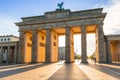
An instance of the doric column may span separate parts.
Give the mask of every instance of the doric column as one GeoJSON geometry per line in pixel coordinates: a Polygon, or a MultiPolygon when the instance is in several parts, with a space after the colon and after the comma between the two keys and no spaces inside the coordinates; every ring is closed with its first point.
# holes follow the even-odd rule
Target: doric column
{"type": "Polygon", "coordinates": [[[65,36],[66,34],[66,39],[64,40],[66,40],[65,53],[65,59],[67,63],[75,61],[74,60],[74,52],[73,45],[74,47],[73,42],[73,35],[72,31],[70,27],[66,27],[66,31],[65,36]]]}
{"type": "Polygon", "coordinates": [[[3,55],[3,47],[1,45],[0,52],[0,63],[2,63],[3,55]]]}
{"type": "Polygon", "coordinates": [[[70,37],[70,28],[67,27],[66,30],[66,35],[65,33],[66,37],[65,35],[66,39],[65,38],[66,42],[65,44],[66,44],[65,48],[66,46],[65,51],[65,61],[69,63],[70,61],[71,63],[70,58],[71,51],[70,46],[70,40],[71,42],[70,37]]]}
{"type": "Polygon", "coordinates": [[[23,63],[24,62],[25,52],[25,34],[27,33],[23,32],[20,32],[19,43],[18,58],[18,63],[23,63]]]}
{"type": "Polygon", "coordinates": [[[14,50],[14,63],[16,63],[17,59],[16,61],[17,57],[17,45],[15,45],[14,50]]]}
{"type": "Polygon", "coordinates": [[[107,49],[106,55],[107,63],[112,63],[111,50],[110,45],[110,41],[107,40],[106,45],[106,51],[107,49]]]}
{"type": "Polygon", "coordinates": [[[98,58],[98,62],[101,63],[106,63],[106,54],[105,43],[104,39],[105,41],[104,36],[103,29],[103,25],[101,24],[99,24],[97,30],[98,28],[97,33],[97,37],[98,41],[97,39],[98,43],[98,56],[99,54],[98,58]]]}
{"type": "MultiPolygon", "coordinates": [[[[120,62],[120,49],[117,50],[119,50],[118,54],[118,58],[119,60],[118,61],[120,62]]],[[[120,48],[120,42],[119,40],[118,48],[120,48]]]]}
{"type": "Polygon", "coordinates": [[[57,62],[58,60],[58,36],[57,32],[53,30],[47,29],[46,32],[46,62],[57,62]]]}
{"type": "Polygon", "coordinates": [[[51,51],[52,45],[51,35],[51,31],[52,30],[48,29],[46,31],[46,60],[44,61],[49,62],[53,61],[51,60],[52,52],[51,53],[52,49],[51,51]]]}
{"type": "Polygon", "coordinates": [[[10,46],[7,46],[7,50],[6,59],[6,63],[9,63],[10,61],[10,46]]]}
{"type": "Polygon", "coordinates": [[[82,55],[81,54],[82,61],[80,62],[85,63],[87,63],[87,47],[86,34],[86,28],[87,27],[83,26],[81,28],[81,47],[82,47],[81,51],[82,55]]]}
{"type": "Polygon", "coordinates": [[[119,42],[118,40],[116,45],[117,49],[117,52],[116,50],[117,54],[117,62],[119,62],[119,55],[120,57],[119,52],[119,42]]]}
{"type": "Polygon", "coordinates": [[[32,60],[31,58],[32,62],[33,63],[37,62],[37,58],[38,50],[38,44],[37,46],[38,42],[38,32],[34,30],[32,32],[32,57],[31,55],[32,60]]]}

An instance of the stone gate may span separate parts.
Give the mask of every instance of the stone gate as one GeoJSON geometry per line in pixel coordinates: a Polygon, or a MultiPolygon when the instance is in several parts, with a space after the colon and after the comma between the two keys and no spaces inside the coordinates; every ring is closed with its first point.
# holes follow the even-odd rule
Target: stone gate
{"type": "Polygon", "coordinates": [[[103,28],[103,21],[106,15],[106,13],[102,13],[102,8],[96,8],[98,9],[94,9],[79,11],[75,11],[73,12],[68,9],[55,11],[47,12],[43,15],[38,16],[26,17],[22,18],[22,22],[19,22],[15,24],[19,27],[20,36],[19,47],[19,58],[18,62],[21,63],[26,62],[24,63],[45,62],[57,62],[58,60],[58,36],[61,35],[65,35],[66,40],[65,47],[65,61],[68,62],[73,62],[74,60],[74,42],[73,35],[76,34],[81,34],[81,48],[82,58],[82,62],[85,63],[87,62],[87,47],[86,34],[89,33],[95,33],[96,37],[96,50],[95,55],[97,63],[98,62],[102,62],[102,63],[106,62],[106,53],[104,37],[103,28]]]}

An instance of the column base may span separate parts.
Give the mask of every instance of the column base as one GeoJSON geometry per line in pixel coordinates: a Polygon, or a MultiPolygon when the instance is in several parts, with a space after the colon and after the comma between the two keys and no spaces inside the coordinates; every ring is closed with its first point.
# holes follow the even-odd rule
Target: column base
{"type": "Polygon", "coordinates": [[[65,63],[73,63],[75,61],[65,61],[65,63]]]}
{"type": "Polygon", "coordinates": [[[88,64],[88,61],[81,61],[81,63],[86,64],[88,64]]]}

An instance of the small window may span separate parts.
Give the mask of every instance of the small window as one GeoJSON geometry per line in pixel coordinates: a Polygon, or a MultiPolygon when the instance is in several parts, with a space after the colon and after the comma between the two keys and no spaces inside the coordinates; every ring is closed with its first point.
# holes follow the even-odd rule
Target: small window
{"type": "Polygon", "coordinates": [[[32,37],[30,37],[30,41],[32,41],[32,37]]]}
{"type": "Polygon", "coordinates": [[[43,39],[41,40],[44,40],[44,36],[40,37],[43,39]]]}
{"type": "Polygon", "coordinates": [[[32,47],[32,44],[31,43],[27,43],[27,47],[32,47]]]}
{"type": "Polygon", "coordinates": [[[56,46],[56,42],[53,42],[53,45],[56,46]]]}
{"type": "Polygon", "coordinates": [[[10,40],[8,37],[8,42],[10,40]]]}
{"type": "Polygon", "coordinates": [[[6,41],[6,39],[3,40],[6,41]]]}
{"type": "Polygon", "coordinates": [[[45,47],[45,44],[41,42],[40,41],[40,46],[43,47],[45,47]]]}
{"type": "Polygon", "coordinates": [[[0,40],[3,41],[3,39],[0,40]]]}
{"type": "Polygon", "coordinates": [[[56,35],[54,35],[54,39],[56,40],[56,35]]]}

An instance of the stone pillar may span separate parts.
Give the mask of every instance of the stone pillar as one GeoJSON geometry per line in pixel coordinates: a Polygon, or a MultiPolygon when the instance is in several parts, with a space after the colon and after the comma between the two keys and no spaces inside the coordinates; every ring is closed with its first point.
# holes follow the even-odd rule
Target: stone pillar
{"type": "Polygon", "coordinates": [[[18,63],[23,63],[24,62],[25,52],[25,34],[27,33],[23,32],[20,32],[19,43],[18,58],[18,63]]]}
{"type": "Polygon", "coordinates": [[[115,61],[115,50],[116,52],[115,47],[115,42],[112,41],[111,44],[111,52],[112,56],[111,54],[112,60],[113,61],[115,61]]]}
{"type": "Polygon", "coordinates": [[[15,45],[14,50],[14,63],[16,63],[17,59],[16,61],[17,57],[17,45],[15,45]]]}
{"type": "Polygon", "coordinates": [[[97,35],[97,37],[98,41],[97,39],[98,47],[98,55],[96,60],[98,61],[96,62],[102,63],[106,63],[106,54],[105,43],[104,39],[103,26],[104,25],[100,24],[97,26],[97,33],[96,31],[97,35]]]}
{"type": "Polygon", "coordinates": [[[52,46],[51,44],[52,49],[51,47],[51,54],[52,52],[51,56],[52,54],[51,58],[52,62],[57,62],[58,60],[58,35],[56,31],[52,30],[51,35],[51,40],[52,46]]]}
{"type": "Polygon", "coordinates": [[[0,52],[0,63],[2,63],[3,51],[3,47],[1,45],[0,52]]]}
{"type": "Polygon", "coordinates": [[[69,63],[70,61],[71,63],[70,58],[71,51],[70,44],[70,40],[71,42],[70,37],[70,28],[67,27],[66,30],[66,35],[65,33],[66,37],[65,35],[66,39],[65,38],[66,42],[65,44],[66,44],[65,48],[66,46],[65,51],[65,62],[69,63]]]}
{"type": "Polygon", "coordinates": [[[51,54],[52,54],[51,50],[52,46],[51,47],[52,43],[51,36],[51,31],[52,30],[48,29],[46,31],[46,58],[45,62],[47,62],[47,63],[52,61],[51,58],[52,57],[51,54]]]}
{"type": "Polygon", "coordinates": [[[86,28],[87,27],[83,26],[81,28],[81,47],[82,47],[81,51],[82,55],[81,56],[82,60],[81,63],[88,63],[87,60],[87,47],[86,34],[86,28]]]}
{"type": "Polygon", "coordinates": [[[46,45],[45,47],[46,41],[46,36],[45,31],[44,33],[41,29],[41,31],[38,31],[38,39],[37,43],[38,41],[37,46],[38,50],[37,55],[37,62],[41,63],[45,62],[45,56],[46,52],[45,54],[46,45]]]}
{"type": "Polygon", "coordinates": [[[7,50],[6,59],[6,63],[9,63],[10,61],[10,46],[7,46],[7,50]]]}
{"type": "Polygon", "coordinates": [[[119,62],[119,44],[120,44],[118,40],[116,45],[117,51],[116,50],[117,53],[117,62],[119,62]]]}
{"type": "Polygon", "coordinates": [[[38,42],[38,32],[36,31],[32,31],[32,54],[31,59],[32,57],[31,61],[32,60],[31,62],[33,63],[37,62],[37,58],[38,50],[38,44],[37,46],[38,42]]]}
{"type": "Polygon", "coordinates": [[[119,51],[118,52],[118,60],[119,58],[118,62],[120,62],[120,40],[118,46],[119,50],[118,48],[119,51]]]}
{"type": "Polygon", "coordinates": [[[106,51],[107,49],[106,56],[106,60],[107,58],[106,62],[108,63],[112,63],[111,50],[110,45],[110,41],[107,40],[106,45],[106,51]]]}
{"type": "Polygon", "coordinates": [[[67,27],[66,28],[66,34],[65,32],[66,38],[66,44],[65,48],[66,46],[65,51],[65,57],[66,63],[74,62],[74,52],[73,45],[74,47],[73,40],[73,34],[71,28],[67,27]]]}

